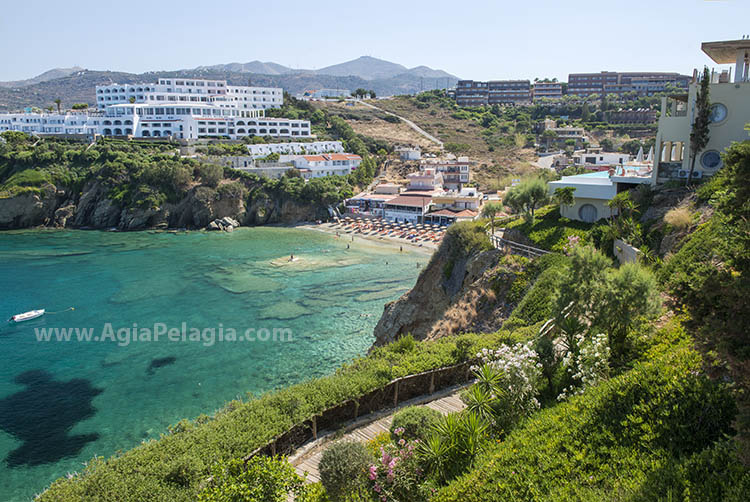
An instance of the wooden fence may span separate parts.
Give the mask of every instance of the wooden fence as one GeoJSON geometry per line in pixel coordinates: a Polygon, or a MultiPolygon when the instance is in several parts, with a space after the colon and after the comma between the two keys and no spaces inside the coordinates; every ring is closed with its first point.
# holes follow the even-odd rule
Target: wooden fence
{"type": "Polygon", "coordinates": [[[288,455],[309,441],[317,439],[321,431],[332,431],[359,417],[378,411],[396,406],[402,402],[459,384],[468,382],[471,378],[471,367],[476,361],[471,360],[456,365],[434,369],[426,372],[410,375],[393,380],[384,386],[369,392],[359,397],[345,401],[323,411],[296,425],[255,450],[245,457],[245,462],[257,455],[288,455]]]}

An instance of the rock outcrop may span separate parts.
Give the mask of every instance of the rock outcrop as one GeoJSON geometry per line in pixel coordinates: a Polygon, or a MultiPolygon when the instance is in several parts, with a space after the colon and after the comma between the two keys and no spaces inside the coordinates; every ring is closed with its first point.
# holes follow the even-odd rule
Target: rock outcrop
{"type": "Polygon", "coordinates": [[[152,228],[177,228],[200,229],[206,228],[230,231],[242,225],[289,224],[326,218],[325,209],[308,204],[299,204],[281,197],[275,198],[263,193],[254,198],[248,199],[205,186],[194,187],[177,203],[166,203],[159,207],[125,207],[111,198],[110,190],[95,181],[90,181],[76,194],[50,184],[37,191],[25,192],[12,197],[0,198],[0,230],[47,226],[61,228],[117,229],[125,231],[152,228]]]}
{"type": "Polygon", "coordinates": [[[521,267],[513,265],[513,260],[503,260],[504,254],[496,249],[474,253],[464,256],[456,256],[452,249],[451,236],[449,232],[445,239],[417,280],[415,286],[401,297],[385,306],[384,312],[375,328],[375,346],[385,345],[408,333],[418,340],[439,338],[448,335],[474,331],[493,331],[499,329],[502,323],[509,315],[513,306],[505,302],[504,289],[497,287],[497,280],[510,284],[521,267]]]}

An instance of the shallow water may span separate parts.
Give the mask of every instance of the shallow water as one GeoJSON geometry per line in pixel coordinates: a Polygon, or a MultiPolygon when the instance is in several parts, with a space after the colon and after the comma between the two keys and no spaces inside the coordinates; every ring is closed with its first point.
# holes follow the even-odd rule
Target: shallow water
{"type": "Polygon", "coordinates": [[[52,313],[22,324],[0,324],[0,500],[28,500],[59,476],[82,469],[82,463],[95,455],[107,456],[158,435],[180,419],[214,411],[229,400],[332,372],[338,365],[366,352],[372,342],[372,330],[385,304],[412,286],[426,256],[358,242],[346,249],[347,243],[327,234],[307,230],[278,228],[252,228],[226,233],[120,233],[69,231],[8,232],[0,234],[0,318],[41,307],[52,313]],[[91,341],[56,341],[37,341],[42,329],[90,328],[91,341]],[[257,330],[249,334],[254,341],[242,340],[248,328],[257,330]],[[202,333],[191,342],[190,330],[194,328],[202,333]],[[176,331],[162,334],[154,341],[156,329],[176,331]],[[134,330],[139,340],[126,339],[134,330]],[[290,263],[291,252],[299,259],[290,263]]]}

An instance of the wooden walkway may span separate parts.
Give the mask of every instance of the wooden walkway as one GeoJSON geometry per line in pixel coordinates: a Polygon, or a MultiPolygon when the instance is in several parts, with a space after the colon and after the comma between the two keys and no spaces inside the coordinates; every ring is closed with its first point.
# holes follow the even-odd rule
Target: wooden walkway
{"type": "Polygon", "coordinates": [[[311,483],[320,481],[318,466],[323,453],[327,447],[335,442],[344,441],[368,442],[380,433],[389,431],[394,413],[403,407],[423,404],[445,415],[463,410],[465,406],[459,395],[466,386],[457,386],[428,396],[424,396],[402,403],[397,409],[392,409],[362,417],[345,428],[346,432],[341,438],[333,439],[334,434],[332,433],[299,449],[296,453],[289,457],[289,461],[301,477],[306,475],[306,482],[311,483]]]}

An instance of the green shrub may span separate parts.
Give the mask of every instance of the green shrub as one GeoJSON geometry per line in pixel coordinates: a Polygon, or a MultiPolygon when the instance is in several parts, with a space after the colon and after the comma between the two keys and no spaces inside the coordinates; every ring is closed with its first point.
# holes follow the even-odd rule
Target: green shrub
{"type": "Polygon", "coordinates": [[[442,415],[437,411],[426,406],[409,406],[399,411],[394,415],[390,431],[392,437],[397,440],[400,439],[411,440],[416,439],[425,440],[433,428],[439,421],[442,415]]]}
{"type": "Polygon", "coordinates": [[[223,177],[224,169],[220,166],[212,164],[202,164],[199,169],[199,175],[203,184],[213,188],[216,188],[223,177]]]}
{"type": "Polygon", "coordinates": [[[333,444],[324,451],[319,464],[319,468],[321,483],[332,502],[342,502],[347,499],[348,495],[366,492],[366,471],[375,460],[365,446],[359,442],[341,441],[333,444]]]}
{"type": "Polygon", "coordinates": [[[275,458],[263,456],[256,456],[245,462],[240,459],[218,463],[212,470],[211,479],[207,486],[198,496],[198,502],[285,502],[290,492],[297,494],[301,492],[303,487],[303,482],[285,458],[275,458]]]}

